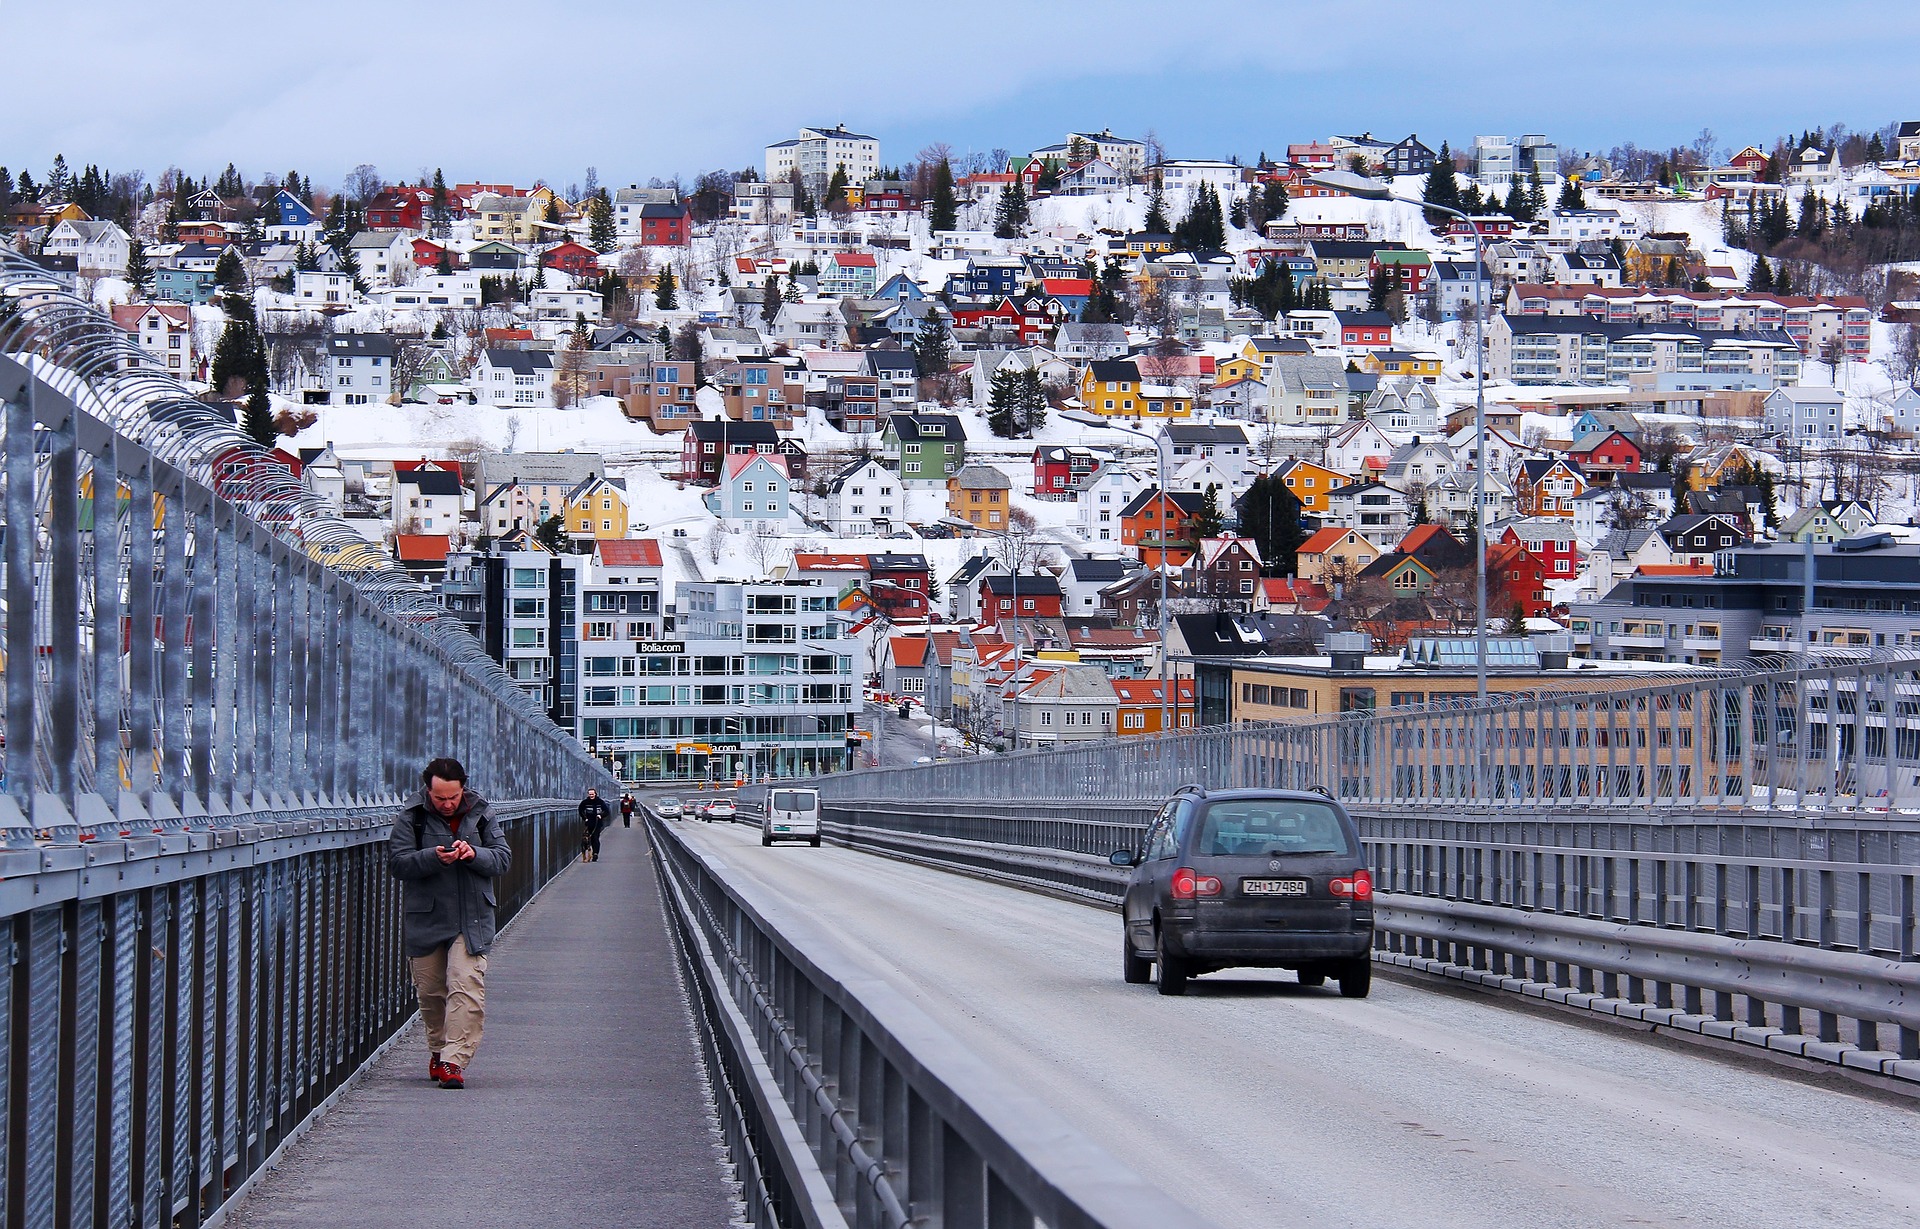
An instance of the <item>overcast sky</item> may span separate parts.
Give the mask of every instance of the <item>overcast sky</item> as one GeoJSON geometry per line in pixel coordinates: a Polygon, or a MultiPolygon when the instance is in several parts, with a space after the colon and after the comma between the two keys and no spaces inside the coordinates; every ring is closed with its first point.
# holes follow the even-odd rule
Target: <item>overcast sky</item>
{"type": "Polygon", "coordinates": [[[605,184],[761,164],[764,145],[807,125],[839,124],[880,137],[883,164],[903,163],[933,140],[967,150],[1027,150],[1089,127],[1138,137],[1152,128],[1172,156],[1245,157],[1338,132],[1469,143],[1474,132],[1540,132],[1572,149],[1688,144],[1706,126],[1729,148],[1836,121],[1864,130],[1920,114],[1912,86],[1920,51],[1920,5],[1868,0],[1619,0],[1224,2],[1213,0],[974,0],[897,4],[802,0],[361,2],[82,0],[61,5],[0,0],[8,48],[7,105],[0,109],[0,164],[43,172],[55,155],[155,178],[170,164],[204,176],[232,161],[251,177],[295,168],[328,187],[364,161],[394,181],[440,165],[449,179],[578,182],[592,164],[605,184]]]}

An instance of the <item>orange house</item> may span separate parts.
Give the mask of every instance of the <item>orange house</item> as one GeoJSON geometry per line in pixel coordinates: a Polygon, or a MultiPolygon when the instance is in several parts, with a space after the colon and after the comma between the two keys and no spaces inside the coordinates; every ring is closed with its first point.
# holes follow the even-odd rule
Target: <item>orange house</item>
{"type": "MultiPolygon", "coordinates": [[[[1156,734],[1162,732],[1164,694],[1159,678],[1114,681],[1112,685],[1119,699],[1116,733],[1122,737],[1156,734]]],[[[1176,730],[1192,729],[1195,714],[1193,680],[1188,677],[1169,680],[1174,695],[1173,714],[1176,730]]]]}
{"type": "Polygon", "coordinates": [[[1202,495],[1183,492],[1164,493],[1155,488],[1148,488],[1135,497],[1121,512],[1122,544],[1135,548],[1142,563],[1149,567],[1159,567],[1163,562],[1181,567],[1195,552],[1190,540],[1192,523],[1202,506],[1202,495]]]}
{"type": "Polygon", "coordinates": [[[1327,496],[1332,490],[1356,483],[1358,479],[1313,462],[1295,459],[1285,463],[1278,471],[1287,489],[1299,502],[1305,511],[1324,515],[1329,509],[1327,496]]]}

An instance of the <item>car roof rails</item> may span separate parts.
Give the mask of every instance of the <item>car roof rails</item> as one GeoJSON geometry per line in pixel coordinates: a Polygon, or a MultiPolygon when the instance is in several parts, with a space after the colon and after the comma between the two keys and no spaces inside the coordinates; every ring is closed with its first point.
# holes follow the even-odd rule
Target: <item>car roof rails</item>
{"type": "Polygon", "coordinates": [[[1175,797],[1190,793],[1205,797],[1208,792],[1204,784],[1193,782],[1178,787],[1174,792],[1175,797]]]}

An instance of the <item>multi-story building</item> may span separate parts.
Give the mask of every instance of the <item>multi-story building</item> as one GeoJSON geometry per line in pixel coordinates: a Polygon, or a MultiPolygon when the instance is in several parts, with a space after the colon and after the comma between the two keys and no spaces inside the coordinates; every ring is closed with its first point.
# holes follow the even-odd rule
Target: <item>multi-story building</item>
{"type": "Polygon", "coordinates": [[[1577,317],[1501,315],[1487,326],[1489,377],[1525,384],[1625,384],[1649,389],[1664,373],[1734,374],[1751,377],[1761,388],[1798,383],[1802,360],[1798,344],[1783,330],[1713,331],[1677,324],[1659,325],[1613,323],[1577,317]]]}
{"type": "Polygon", "coordinates": [[[1600,599],[1572,606],[1570,624],[1576,646],[1595,659],[1709,663],[1772,655],[1796,656],[1838,651],[1913,650],[1920,645],[1920,547],[1898,544],[1891,535],[1870,533],[1830,544],[1761,543],[1722,552],[1714,569],[1675,569],[1680,575],[1632,575],[1600,599]]]}
{"type": "Polygon", "coordinates": [[[389,400],[397,390],[392,385],[394,348],[392,338],[386,335],[341,333],[328,338],[329,375],[326,392],[333,404],[360,405],[389,400]]]}
{"type": "Polygon", "coordinates": [[[1543,184],[1553,182],[1559,175],[1559,156],[1557,147],[1540,134],[1526,134],[1515,140],[1505,136],[1476,135],[1473,146],[1474,179],[1483,188],[1506,188],[1515,181],[1525,183],[1535,172],[1543,184]]]}
{"type": "Polygon", "coordinates": [[[802,127],[797,138],[768,145],[765,152],[765,179],[770,183],[786,183],[797,170],[802,183],[816,200],[823,200],[835,171],[843,168],[848,184],[858,184],[877,177],[880,167],[878,138],[848,131],[842,123],[833,127],[802,127]]]}

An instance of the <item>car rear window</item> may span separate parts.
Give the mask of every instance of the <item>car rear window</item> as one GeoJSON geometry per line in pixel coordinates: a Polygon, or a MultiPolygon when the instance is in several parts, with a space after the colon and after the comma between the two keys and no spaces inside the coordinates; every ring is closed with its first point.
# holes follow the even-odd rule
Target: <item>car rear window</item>
{"type": "Polygon", "coordinates": [[[816,806],[816,795],[809,791],[778,791],[773,794],[772,805],[774,809],[787,811],[810,810],[816,806]]]}
{"type": "Polygon", "coordinates": [[[1206,856],[1356,855],[1356,851],[1334,808],[1321,803],[1255,799],[1217,802],[1208,807],[1193,847],[1195,855],[1206,856]]]}

